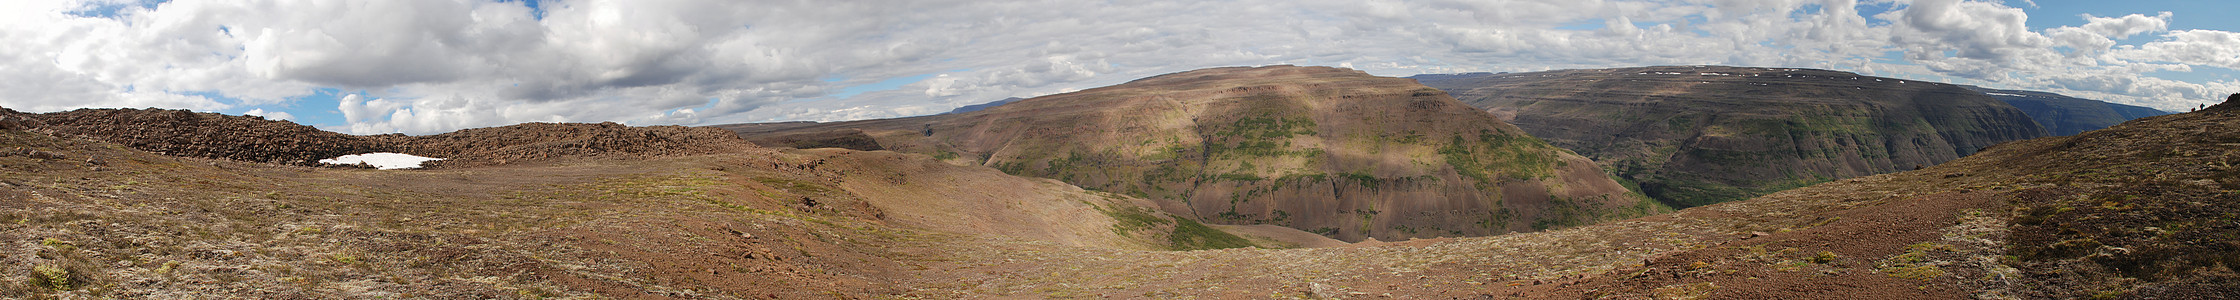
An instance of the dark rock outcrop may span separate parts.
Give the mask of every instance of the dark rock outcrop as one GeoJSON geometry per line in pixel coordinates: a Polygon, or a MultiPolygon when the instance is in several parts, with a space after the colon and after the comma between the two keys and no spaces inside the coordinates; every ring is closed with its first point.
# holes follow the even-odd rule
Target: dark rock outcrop
{"type": "Polygon", "coordinates": [[[751,135],[751,141],[759,145],[764,145],[802,149],[829,148],[838,148],[865,151],[885,150],[878,143],[876,139],[866,134],[860,129],[848,128],[814,132],[789,132],[781,134],[763,135],[751,135]]]}
{"type": "Polygon", "coordinates": [[[325,131],[291,122],[271,120],[252,116],[231,116],[213,113],[198,113],[185,110],[141,109],[82,109],[34,116],[45,124],[42,129],[61,134],[85,136],[160,154],[294,165],[317,165],[318,160],[350,154],[377,152],[393,152],[397,149],[391,145],[361,137],[325,131]]]}
{"type": "Polygon", "coordinates": [[[0,130],[28,130],[41,127],[45,124],[34,116],[36,115],[18,112],[11,109],[0,108],[0,130]]]}
{"type": "Polygon", "coordinates": [[[2076,98],[2053,93],[2028,91],[1987,89],[1973,86],[1963,86],[1970,89],[1981,92],[2021,110],[2039,124],[2045,127],[2050,134],[2060,136],[2073,135],[2088,131],[2101,129],[2134,119],[2169,114],[2168,112],[2145,107],[2117,104],[2095,100],[2076,98]]]}
{"type": "Polygon", "coordinates": [[[1666,203],[1684,207],[1744,199],[1777,191],[1837,179],[1906,170],[1951,160],[2001,142],[2047,136],[2046,131],[2021,111],[1982,94],[1953,85],[1866,76],[1845,72],[1805,69],[1675,66],[1452,76],[1417,76],[1422,83],[1451,92],[1461,101],[1508,119],[1525,131],[1603,163],[1617,175],[1638,182],[1642,191],[1666,203]]]}
{"type": "Polygon", "coordinates": [[[712,128],[673,126],[633,127],[611,122],[601,123],[527,123],[507,126],[469,129],[429,136],[410,136],[394,135],[378,136],[407,153],[448,159],[439,163],[444,166],[485,165],[568,157],[639,157],[710,154],[739,151],[756,147],[729,131],[712,128]]]}
{"type": "Polygon", "coordinates": [[[974,112],[893,119],[792,126],[728,126],[758,142],[782,137],[870,135],[883,149],[931,155],[950,162],[987,165],[1011,174],[1056,179],[1086,188],[1152,199],[1168,212],[1218,224],[1276,224],[1348,240],[1488,235],[1577,225],[1655,213],[1664,209],[1625,189],[1584,158],[1552,146],[1440,92],[1405,79],[1378,77],[1352,70],[1321,67],[1274,66],[1255,68],[1217,68],[1154,76],[1119,85],[1022,100],[974,112]]]}

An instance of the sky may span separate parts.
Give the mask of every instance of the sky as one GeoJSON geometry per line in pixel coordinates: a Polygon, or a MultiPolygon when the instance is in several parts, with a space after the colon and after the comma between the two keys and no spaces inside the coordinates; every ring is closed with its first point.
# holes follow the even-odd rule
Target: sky
{"type": "Polygon", "coordinates": [[[618,122],[634,125],[700,125],[797,120],[832,121],[924,115],[1009,97],[1032,97],[1110,85],[1148,76],[1212,67],[1285,64],[1347,67],[1383,76],[1671,65],[1719,65],[1832,69],[1888,77],[2049,92],[2175,111],[2220,101],[2240,85],[2240,1],[1882,0],[1107,0],[1024,1],[492,0],[17,0],[0,3],[0,107],[33,113],[86,108],[165,108],[264,116],[350,134],[427,134],[528,122],[618,122]]]}

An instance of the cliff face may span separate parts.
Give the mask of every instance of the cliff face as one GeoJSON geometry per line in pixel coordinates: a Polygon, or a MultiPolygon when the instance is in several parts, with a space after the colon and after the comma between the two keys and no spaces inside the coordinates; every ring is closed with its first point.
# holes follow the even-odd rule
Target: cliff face
{"type": "Polygon", "coordinates": [[[1152,199],[1169,212],[1219,224],[1277,224],[1347,240],[1486,235],[1583,224],[1650,213],[1663,209],[1629,192],[1598,169],[1592,161],[1553,146],[1437,90],[1404,79],[1375,77],[1358,71],[1334,68],[1277,66],[1256,68],[1217,68],[1157,76],[1120,85],[1022,100],[980,111],[920,117],[796,126],[732,126],[750,139],[858,128],[884,149],[930,155],[958,164],[983,164],[1013,174],[1057,179],[1083,187],[1152,199]]]}
{"type": "Polygon", "coordinates": [[[1989,89],[1971,86],[1965,87],[1985,94],[2019,109],[2048,130],[2049,134],[2060,136],[2076,135],[2083,132],[2105,128],[2127,121],[2140,118],[2170,114],[2168,112],[2145,107],[2117,104],[2094,100],[2078,98],[2052,93],[2029,91],[1989,89]]]}
{"type": "Polygon", "coordinates": [[[1712,67],[1653,67],[1500,74],[1460,74],[1415,77],[1425,84],[1454,94],[1459,100],[1507,119],[1527,132],[1606,164],[1617,176],[1635,181],[1647,195],[1681,208],[1744,199],[1784,189],[1844,178],[1906,170],[1951,160],[2001,142],[2047,136],[2046,131],[2019,110],[1984,95],[1954,85],[1865,76],[1827,70],[1712,67]]]}

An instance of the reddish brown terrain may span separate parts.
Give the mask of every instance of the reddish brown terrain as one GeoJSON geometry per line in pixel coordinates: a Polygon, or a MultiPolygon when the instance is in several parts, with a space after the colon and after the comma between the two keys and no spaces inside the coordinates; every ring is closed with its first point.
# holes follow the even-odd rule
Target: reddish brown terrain
{"type": "MultiPolygon", "coordinates": [[[[1761,298],[1929,299],[2088,298],[2217,299],[2240,293],[2240,191],[2240,103],[2197,112],[2146,118],[2083,134],[2002,144],[1965,158],[1915,171],[1853,178],[1662,215],[1531,233],[1337,245],[1285,227],[1210,226],[1154,211],[1152,201],[943,162],[926,155],[839,149],[792,150],[756,147],[729,135],[681,142],[732,148],[713,154],[549,155],[553,158],[420,170],[328,168],[156,154],[133,146],[47,128],[40,115],[0,112],[0,296],[25,299],[148,298],[618,298],[641,299],[862,298],[1365,298],[1706,299],[1761,298]]],[[[520,145],[582,145],[557,129],[549,138],[520,145]]],[[[541,128],[599,128],[628,133],[644,129],[583,124],[541,128]]],[[[233,142],[204,142],[217,150],[243,147],[233,142]]]]}
{"type": "Polygon", "coordinates": [[[980,110],[921,117],[818,124],[806,123],[723,125],[758,143],[797,147],[833,147],[918,153],[958,164],[988,166],[1015,175],[1056,179],[1086,188],[1150,199],[1167,212],[1217,224],[1285,226],[1348,241],[1474,236],[1543,230],[1641,216],[1670,210],[1627,190],[1589,160],[1559,148],[1413,80],[1372,76],[1356,70],[1324,67],[1269,66],[1204,69],[1145,78],[1120,85],[1014,101],[980,110]]]}

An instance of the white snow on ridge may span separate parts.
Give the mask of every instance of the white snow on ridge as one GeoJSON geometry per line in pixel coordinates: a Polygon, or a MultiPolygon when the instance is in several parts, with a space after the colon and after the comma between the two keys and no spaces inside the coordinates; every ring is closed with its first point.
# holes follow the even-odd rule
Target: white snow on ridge
{"type": "Polygon", "coordinates": [[[403,169],[413,169],[420,168],[422,163],[429,161],[444,160],[440,158],[431,158],[399,153],[371,153],[348,155],[344,155],[336,158],[319,160],[320,163],[340,165],[349,165],[362,163],[370,165],[382,170],[403,169]]]}
{"type": "Polygon", "coordinates": [[[2000,96],[2021,97],[2028,97],[2025,95],[2006,93],[1984,93],[1986,94],[1996,96],[2000,96]]]}

